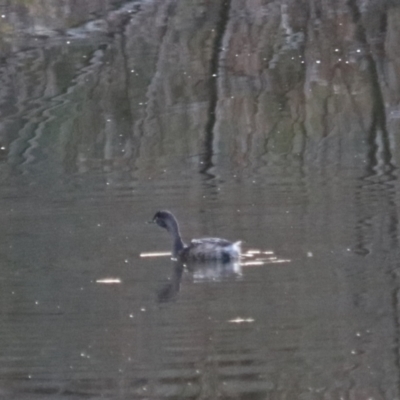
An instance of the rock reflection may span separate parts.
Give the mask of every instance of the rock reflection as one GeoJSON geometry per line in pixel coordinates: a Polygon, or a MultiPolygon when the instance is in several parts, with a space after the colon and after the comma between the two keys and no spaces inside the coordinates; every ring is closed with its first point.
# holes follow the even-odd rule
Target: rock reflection
{"type": "MultiPolygon", "coordinates": [[[[2,142],[10,151],[10,161],[19,168],[27,169],[32,162],[45,162],[47,157],[45,138],[56,124],[60,127],[53,143],[63,157],[49,160],[65,171],[84,173],[97,168],[103,171],[135,171],[136,178],[160,171],[172,156],[199,155],[192,160],[201,172],[215,174],[220,157],[229,155],[231,168],[251,168],[261,172],[275,155],[290,154],[302,163],[328,159],[345,160],[352,165],[368,169],[381,165],[394,165],[397,158],[392,134],[398,125],[398,81],[394,72],[398,66],[397,50],[392,42],[397,30],[395,18],[397,7],[380,8],[375,3],[360,10],[353,1],[334,10],[324,4],[318,14],[321,22],[317,29],[302,6],[296,3],[281,6],[263,5],[261,13],[254,4],[221,0],[204,7],[201,2],[192,2],[189,6],[178,2],[173,6],[155,2],[142,4],[139,12],[114,21],[124,33],[113,37],[102,37],[91,43],[73,39],[61,42],[37,42],[29,52],[22,51],[17,42],[2,68],[1,109],[4,122],[1,127],[2,142]],[[360,166],[361,159],[353,159],[354,143],[363,143],[357,150],[369,162],[360,166]],[[329,138],[330,146],[316,146],[316,139],[329,138]],[[379,29],[378,21],[386,18],[387,23],[379,29]],[[13,90],[12,82],[18,82],[19,91],[13,90]],[[308,42],[303,40],[308,31],[308,42]]],[[[77,23],[91,12],[97,13],[95,2],[89,7],[67,6],[50,15],[58,16],[48,25],[59,26],[66,16],[77,23]]],[[[44,9],[26,4],[27,12],[12,10],[7,15],[28,15],[36,23],[51,18],[44,9]]],[[[104,9],[123,3],[109,1],[104,9]]]]}

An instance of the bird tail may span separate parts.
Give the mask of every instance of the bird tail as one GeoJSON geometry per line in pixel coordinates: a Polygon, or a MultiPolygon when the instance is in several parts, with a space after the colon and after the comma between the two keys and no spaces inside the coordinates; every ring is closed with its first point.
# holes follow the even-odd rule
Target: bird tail
{"type": "Polygon", "coordinates": [[[232,244],[232,249],[240,254],[241,253],[241,249],[242,241],[238,241],[233,243],[232,244]]]}

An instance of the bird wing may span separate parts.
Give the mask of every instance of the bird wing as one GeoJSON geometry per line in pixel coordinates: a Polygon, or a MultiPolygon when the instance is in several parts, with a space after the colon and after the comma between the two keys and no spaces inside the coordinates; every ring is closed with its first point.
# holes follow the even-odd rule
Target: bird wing
{"type": "Polygon", "coordinates": [[[231,246],[233,243],[225,239],[217,238],[202,238],[200,239],[192,239],[191,242],[191,247],[205,246],[208,247],[214,247],[221,246],[219,247],[231,246]]]}

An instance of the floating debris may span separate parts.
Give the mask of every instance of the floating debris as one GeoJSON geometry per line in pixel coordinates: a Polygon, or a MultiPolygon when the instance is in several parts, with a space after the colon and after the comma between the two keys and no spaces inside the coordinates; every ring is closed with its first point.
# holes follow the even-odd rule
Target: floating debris
{"type": "Polygon", "coordinates": [[[247,252],[247,254],[260,254],[261,252],[261,250],[253,249],[249,249],[247,252]]]}
{"type": "Polygon", "coordinates": [[[117,278],[103,278],[105,279],[100,279],[96,280],[96,283],[105,284],[119,284],[121,283],[121,279],[117,278]]]}
{"type": "Polygon", "coordinates": [[[234,323],[238,324],[245,323],[252,323],[256,321],[252,318],[245,318],[237,317],[237,318],[230,320],[228,320],[228,323],[234,323]]]}
{"type": "Polygon", "coordinates": [[[269,255],[273,255],[274,253],[275,252],[271,250],[263,251],[256,249],[250,249],[245,252],[247,253],[242,254],[243,256],[252,257],[255,255],[262,254],[269,255]]]}
{"type": "Polygon", "coordinates": [[[163,257],[170,256],[173,254],[170,252],[146,252],[144,253],[140,253],[140,257],[144,258],[145,257],[163,257]]]}
{"type": "Polygon", "coordinates": [[[243,266],[249,266],[260,265],[264,265],[265,263],[264,261],[260,261],[254,260],[256,261],[247,261],[240,264],[243,266]]]}
{"type": "Polygon", "coordinates": [[[292,261],[289,259],[275,259],[277,260],[272,260],[268,263],[288,263],[292,261]]]}
{"type": "Polygon", "coordinates": [[[241,266],[247,267],[248,266],[259,266],[267,264],[278,263],[287,263],[292,261],[289,259],[280,259],[274,255],[274,251],[270,250],[250,249],[245,252],[241,254],[242,259],[241,266]],[[246,258],[252,259],[246,262],[246,258]],[[264,257],[267,255],[268,257],[264,257]]]}

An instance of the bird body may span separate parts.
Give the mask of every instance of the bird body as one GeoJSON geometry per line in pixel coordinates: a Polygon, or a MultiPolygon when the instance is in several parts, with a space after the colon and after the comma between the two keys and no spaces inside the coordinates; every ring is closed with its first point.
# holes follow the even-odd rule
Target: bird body
{"type": "Polygon", "coordinates": [[[178,259],[185,262],[190,261],[206,262],[210,261],[231,262],[239,259],[241,252],[241,241],[231,242],[225,239],[217,238],[206,238],[194,239],[187,245],[182,241],[178,223],[173,214],[168,211],[158,211],[153,218],[152,222],[156,223],[161,227],[165,229],[170,233],[174,240],[173,247],[173,256],[178,259]]]}
{"type": "Polygon", "coordinates": [[[185,259],[201,261],[206,261],[219,260],[225,262],[229,262],[237,259],[240,257],[241,247],[241,242],[239,241],[233,243],[227,240],[218,238],[203,238],[199,239],[193,239],[188,246],[184,247],[182,251],[182,255],[185,259]]]}

